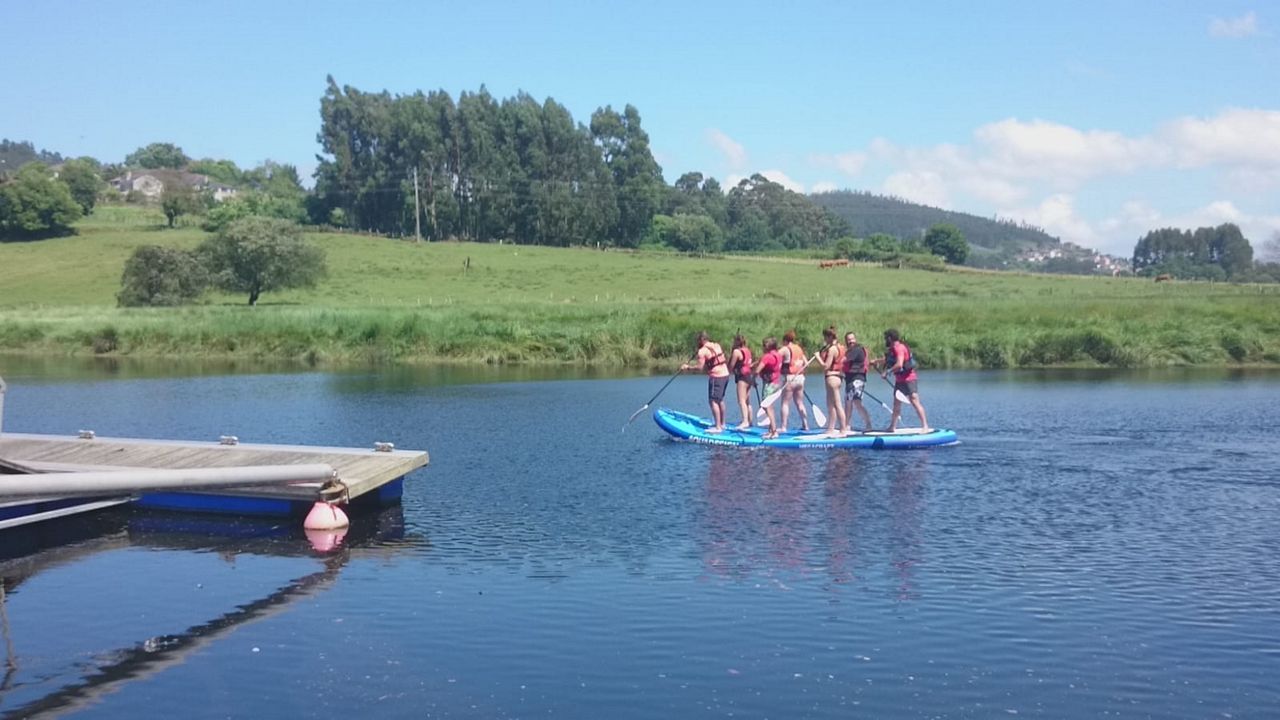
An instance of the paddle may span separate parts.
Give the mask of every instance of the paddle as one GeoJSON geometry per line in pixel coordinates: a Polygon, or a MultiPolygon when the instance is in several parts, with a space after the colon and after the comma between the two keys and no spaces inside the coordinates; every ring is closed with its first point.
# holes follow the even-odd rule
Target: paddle
{"type": "Polygon", "coordinates": [[[676,372],[659,390],[655,395],[629,417],[628,421],[622,426],[622,432],[624,432],[631,422],[641,413],[650,407],[650,406],[675,379],[684,371],[683,366],[697,357],[696,352],[689,360],[682,364],[681,369],[676,372]]]}
{"type": "Polygon", "coordinates": [[[883,401],[873,395],[868,391],[864,387],[863,394],[869,397],[873,400],[878,403],[888,412],[892,412],[891,408],[883,401]]]}
{"type": "Polygon", "coordinates": [[[827,423],[827,418],[825,414],[816,403],[813,402],[806,390],[802,390],[805,398],[811,405],[816,426],[825,426],[827,423]]]}
{"type": "Polygon", "coordinates": [[[910,398],[899,390],[897,388],[895,384],[887,379],[886,375],[880,373],[880,377],[889,385],[894,388],[894,395],[896,400],[905,403],[910,403],[910,398]]]}

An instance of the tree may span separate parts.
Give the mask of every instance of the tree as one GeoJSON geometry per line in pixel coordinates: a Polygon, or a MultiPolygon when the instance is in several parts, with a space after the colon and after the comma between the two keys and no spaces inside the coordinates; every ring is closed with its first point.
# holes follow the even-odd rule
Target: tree
{"type": "Polygon", "coordinates": [[[197,298],[208,286],[209,276],[198,255],[192,251],[153,245],[137,247],[126,262],[122,276],[122,287],[116,298],[120,306],[170,306],[184,304],[197,298]]]}
{"type": "Polygon", "coordinates": [[[190,158],[183,152],[181,148],[171,143],[152,143],[126,156],[125,161],[126,166],[153,169],[161,168],[182,169],[190,163],[190,158]]]}
{"type": "Polygon", "coordinates": [[[610,237],[621,245],[632,247],[649,228],[652,217],[659,211],[665,186],[660,167],[652,156],[647,133],[642,129],[640,115],[635,107],[628,104],[620,114],[608,106],[599,109],[591,116],[590,129],[601,156],[613,177],[619,214],[610,237]]]}
{"type": "Polygon", "coordinates": [[[251,217],[235,221],[201,244],[198,249],[217,286],[227,291],[249,293],[249,305],[256,305],[261,293],[280,289],[313,286],[326,273],[324,251],[305,241],[298,224],[275,218],[251,217]]]}
{"type": "Polygon", "coordinates": [[[944,223],[933,225],[926,233],[924,239],[924,246],[933,254],[943,257],[948,263],[956,265],[962,264],[969,254],[969,246],[960,230],[952,225],[944,223]]]}
{"type": "Polygon", "coordinates": [[[168,227],[173,228],[178,217],[182,215],[198,213],[202,208],[200,200],[193,189],[181,181],[175,181],[164,184],[161,195],[161,208],[168,221],[168,227]]]}
{"type": "Polygon", "coordinates": [[[205,158],[191,163],[186,167],[189,172],[206,175],[211,179],[229,186],[238,187],[244,182],[244,174],[232,160],[217,160],[210,158],[205,158]]]}
{"type": "Polygon", "coordinates": [[[30,239],[70,234],[73,232],[71,225],[82,216],[81,208],[76,202],[67,185],[54,179],[50,170],[41,163],[35,162],[26,165],[20,169],[13,180],[0,185],[0,239],[30,239]]]}
{"type": "Polygon", "coordinates": [[[84,215],[92,213],[99,192],[106,186],[99,174],[97,162],[90,158],[83,157],[66,161],[59,170],[58,180],[66,184],[73,198],[80,206],[84,215]]]}
{"type": "Polygon", "coordinates": [[[1229,279],[1247,273],[1253,266],[1253,249],[1238,226],[1232,223],[1226,223],[1212,229],[1212,235],[1209,241],[1209,251],[1210,261],[1220,266],[1229,279]]]}

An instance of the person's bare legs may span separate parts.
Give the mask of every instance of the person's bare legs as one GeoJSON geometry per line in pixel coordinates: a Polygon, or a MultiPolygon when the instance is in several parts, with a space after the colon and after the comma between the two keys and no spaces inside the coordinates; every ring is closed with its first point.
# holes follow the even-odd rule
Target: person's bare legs
{"type": "Polygon", "coordinates": [[[872,427],[871,419],[869,413],[863,404],[860,399],[855,398],[849,402],[849,406],[846,410],[846,415],[849,419],[850,426],[852,422],[852,413],[855,409],[858,412],[864,423],[865,431],[870,431],[872,427]]]}
{"type": "Polygon", "coordinates": [[[751,422],[750,399],[750,391],[751,385],[745,382],[734,381],[737,388],[739,408],[741,412],[742,421],[736,428],[740,430],[746,430],[750,428],[751,422]]]}
{"type": "Polygon", "coordinates": [[[850,430],[847,415],[840,401],[841,386],[842,382],[840,376],[830,376],[825,378],[827,407],[829,418],[827,425],[827,434],[835,435],[838,427],[841,434],[848,434],[850,430]]]}
{"type": "Polygon", "coordinates": [[[910,402],[917,413],[919,417],[922,430],[926,432],[930,431],[930,428],[927,422],[925,411],[919,397],[919,392],[910,394],[910,402]]]}

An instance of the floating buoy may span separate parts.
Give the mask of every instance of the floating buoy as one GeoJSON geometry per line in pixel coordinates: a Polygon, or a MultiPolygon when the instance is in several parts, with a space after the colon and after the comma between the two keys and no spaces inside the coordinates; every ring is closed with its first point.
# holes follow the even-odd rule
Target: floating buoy
{"type": "Polygon", "coordinates": [[[321,501],[317,501],[304,520],[304,528],[311,530],[330,530],[349,526],[349,520],[346,514],[335,505],[321,501]]]}

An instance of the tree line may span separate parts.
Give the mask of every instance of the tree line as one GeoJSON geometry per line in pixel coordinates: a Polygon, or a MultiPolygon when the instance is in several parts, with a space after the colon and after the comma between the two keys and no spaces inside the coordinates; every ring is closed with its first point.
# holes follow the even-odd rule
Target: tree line
{"type": "Polygon", "coordinates": [[[1150,231],[1136,242],[1132,260],[1135,273],[1148,276],[1165,275],[1180,279],[1223,280],[1246,282],[1275,282],[1280,281],[1280,257],[1272,258],[1273,262],[1255,263],[1253,248],[1238,226],[1231,222],[1214,227],[1201,227],[1194,230],[1163,228],[1150,231]]]}
{"type": "Polygon", "coordinates": [[[901,198],[860,191],[840,190],[812,194],[808,196],[814,203],[836,214],[847,222],[854,236],[864,238],[882,234],[908,240],[922,237],[933,226],[944,224],[957,228],[971,245],[984,250],[970,255],[969,264],[996,267],[1026,248],[1057,246],[1061,241],[1037,226],[1000,218],[985,218],[961,212],[945,210],[911,202],[901,198]]]}
{"type": "Polygon", "coordinates": [[[637,108],[599,107],[584,125],[552,97],[540,102],[524,92],[499,101],[484,88],[454,97],[443,91],[395,96],[338,85],[331,76],[321,101],[320,158],[311,218],[369,231],[401,235],[547,245],[602,245],[631,248],[650,242],[689,251],[750,250],[821,247],[850,232],[847,223],[758,174],[745,179],[726,194],[716,180],[692,171],[668,187],[653,154],[637,108]]]}

